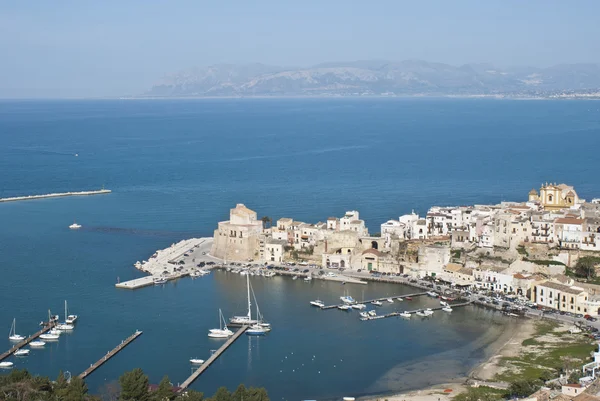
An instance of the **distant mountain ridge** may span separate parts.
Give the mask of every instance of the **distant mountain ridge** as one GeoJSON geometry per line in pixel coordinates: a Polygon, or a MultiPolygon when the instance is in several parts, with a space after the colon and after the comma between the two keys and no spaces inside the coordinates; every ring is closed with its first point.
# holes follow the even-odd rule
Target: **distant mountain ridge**
{"type": "Polygon", "coordinates": [[[562,64],[546,68],[520,67],[501,69],[489,64],[467,64],[459,66],[416,60],[409,60],[397,62],[381,60],[365,60],[352,62],[334,62],[319,64],[309,68],[282,67],[259,64],[222,64],[201,68],[196,68],[166,76],[141,96],[146,97],[215,97],[238,96],[338,96],[361,95],[481,95],[535,93],[544,93],[556,91],[586,91],[600,88],[600,64],[562,64]]]}

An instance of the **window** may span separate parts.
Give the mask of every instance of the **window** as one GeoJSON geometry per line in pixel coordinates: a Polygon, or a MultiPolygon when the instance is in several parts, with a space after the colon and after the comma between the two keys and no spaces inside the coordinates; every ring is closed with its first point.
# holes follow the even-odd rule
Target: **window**
{"type": "Polygon", "coordinates": [[[550,194],[548,196],[548,202],[552,202],[553,200],[553,196],[554,195],[550,194]]]}
{"type": "Polygon", "coordinates": [[[540,295],[543,296],[544,295],[544,291],[542,288],[540,291],[540,295]]]}

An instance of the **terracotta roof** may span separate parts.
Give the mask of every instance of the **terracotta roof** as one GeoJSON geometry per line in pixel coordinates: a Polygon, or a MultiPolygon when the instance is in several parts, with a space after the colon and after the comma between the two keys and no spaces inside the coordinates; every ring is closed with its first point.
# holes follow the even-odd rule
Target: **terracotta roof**
{"type": "Polygon", "coordinates": [[[368,254],[372,254],[378,256],[378,258],[381,254],[378,250],[371,248],[372,249],[368,249],[362,252],[362,255],[368,254]]]}
{"type": "Polygon", "coordinates": [[[566,387],[580,388],[583,387],[579,384],[566,384],[562,386],[566,387]]]}
{"type": "Polygon", "coordinates": [[[473,270],[472,268],[462,267],[458,272],[458,273],[466,275],[471,275],[473,274],[473,270]]]}
{"type": "Polygon", "coordinates": [[[333,221],[338,219],[334,217],[330,217],[326,219],[329,221],[333,221]]]}
{"type": "Polygon", "coordinates": [[[557,218],[555,221],[556,224],[563,224],[580,225],[584,223],[584,219],[574,218],[564,217],[566,218],[557,218]]]}
{"type": "Polygon", "coordinates": [[[458,272],[463,266],[459,264],[453,263],[448,263],[445,268],[446,271],[454,272],[458,272]]]}
{"type": "Polygon", "coordinates": [[[359,224],[363,221],[359,220],[353,220],[349,223],[352,224],[359,224]]]}
{"type": "Polygon", "coordinates": [[[526,277],[519,273],[515,274],[512,276],[517,279],[525,279],[526,277]]]}

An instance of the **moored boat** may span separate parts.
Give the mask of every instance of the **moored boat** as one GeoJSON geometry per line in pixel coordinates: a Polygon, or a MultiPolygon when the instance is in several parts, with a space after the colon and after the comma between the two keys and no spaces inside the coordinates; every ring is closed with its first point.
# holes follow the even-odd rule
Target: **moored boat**
{"type": "Polygon", "coordinates": [[[250,326],[246,331],[247,336],[248,335],[255,336],[262,336],[266,335],[269,330],[259,324],[257,324],[250,326]]]}
{"type": "Polygon", "coordinates": [[[313,300],[315,301],[310,301],[310,305],[321,308],[325,306],[324,302],[320,300],[313,300]]]}
{"type": "Polygon", "coordinates": [[[43,341],[33,341],[28,344],[32,347],[41,347],[45,346],[46,343],[43,341]]]}
{"type": "Polygon", "coordinates": [[[2,362],[0,362],[0,368],[12,368],[14,364],[12,363],[14,362],[4,361],[2,362]]]}
{"type": "Polygon", "coordinates": [[[13,355],[18,356],[28,356],[30,352],[30,350],[28,349],[17,349],[13,354],[13,355]]]}
{"type": "Polygon", "coordinates": [[[346,296],[341,296],[340,299],[343,303],[347,304],[351,304],[356,302],[353,297],[352,297],[348,295],[344,295],[346,296]]]}
{"type": "Polygon", "coordinates": [[[449,305],[448,303],[444,301],[440,301],[440,305],[444,307],[450,306],[449,305]]]}
{"type": "Polygon", "coordinates": [[[346,311],[350,311],[352,309],[349,305],[343,304],[336,307],[340,310],[346,311]]]}
{"type": "Polygon", "coordinates": [[[50,341],[54,340],[58,340],[60,336],[57,334],[46,333],[40,335],[39,338],[45,340],[50,341]]]}
{"type": "Polygon", "coordinates": [[[371,317],[375,317],[377,314],[375,310],[370,310],[368,313],[369,316],[371,317]]]}
{"type": "Polygon", "coordinates": [[[192,358],[191,360],[190,358],[190,363],[196,365],[200,365],[204,363],[204,360],[196,358],[192,358]]]}
{"type": "Polygon", "coordinates": [[[397,299],[396,297],[397,301],[401,301],[401,303],[404,299],[401,297],[397,297],[397,299]]]}
{"type": "Polygon", "coordinates": [[[220,328],[218,329],[210,329],[208,335],[208,337],[213,338],[227,338],[233,335],[233,331],[232,331],[228,329],[221,311],[221,309],[219,309],[219,320],[220,328]]]}
{"type": "Polygon", "coordinates": [[[452,312],[452,308],[449,306],[444,306],[442,309],[443,311],[448,312],[452,312]]]}
{"type": "Polygon", "coordinates": [[[21,341],[25,339],[25,337],[16,333],[16,320],[14,317],[12,324],[9,334],[9,340],[12,341],[21,341]]]}
{"type": "Polygon", "coordinates": [[[359,304],[354,304],[350,306],[354,309],[356,309],[361,310],[366,308],[366,305],[361,303],[357,303],[359,304]]]}
{"type": "Polygon", "coordinates": [[[378,306],[382,306],[382,302],[380,301],[376,301],[378,300],[371,302],[371,304],[378,306]]]}
{"type": "Polygon", "coordinates": [[[359,316],[363,318],[365,318],[369,317],[369,316],[368,312],[363,311],[359,313],[359,316]]]}
{"type": "Polygon", "coordinates": [[[427,295],[431,297],[436,298],[438,297],[438,294],[436,292],[432,291],[428,291],[427,294],[427,295]]]}
{"type": "Polygon", "coordinates": [[[394,303],[393,299],[391,298],[387,298],[387,302],[390,303],[394,303]]]}
{"type": "Polygon", "coordinates": [[[155,277],[153,278],[153,282],[155,285],[159,285],[167,283],[168,280],[164,277],[155,277]]]}
{"type": "Polygon", "coordinates": [[[416,312],[416,315],[422,317],[428,317],[429,315],[424,312],[426,311],[420,310],[416,312]]]}
{"type": "Polygon", "coordinates": [[[411,314],[405,311],[399,314],[400,317],[406,318],[410,318],[411,316],[411,314]]]}
{"type": "Polygon", "coordinates": [[[409,296],[405,297],[403,298],[409,301],[412,301],[413,298],[409,296]]]}

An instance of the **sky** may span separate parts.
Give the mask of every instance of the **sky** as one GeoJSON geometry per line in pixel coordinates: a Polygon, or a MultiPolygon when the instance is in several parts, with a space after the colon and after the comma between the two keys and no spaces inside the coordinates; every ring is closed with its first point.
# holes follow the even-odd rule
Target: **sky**
{"type": "Polygon", "coordinates": [[[148,89],[164,75],[193,67],[224,63],[259,63],[302,67],[324,62],[380,59],[397,61],[415,59],[458,65],[471,62],[487,62],[500,66],[525,65],[543,67],[561,63],[600,62],[600,0],[563,1],[555,0],[415,0],[411,1],[395,0],[268,0],[222,1],[86,0],[40,0],[26,1],[0,0],[0,98],[55,97],[100,97],[138,94],[148,89]]]}

